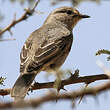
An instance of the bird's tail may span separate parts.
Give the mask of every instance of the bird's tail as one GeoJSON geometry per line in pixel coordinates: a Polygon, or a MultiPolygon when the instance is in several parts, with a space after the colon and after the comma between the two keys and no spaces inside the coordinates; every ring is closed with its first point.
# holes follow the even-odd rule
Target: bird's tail
{"type": "Polygon", "coordinates": [[[22,76],[21,74],[15,83],[11,91],[11,96],[15,98],[15,100],[19,100],[24,99],[24,98],[26,95],[28,91],[28,90],[32,83],[36,75],[34,74],[23,74],[22,76]]]}

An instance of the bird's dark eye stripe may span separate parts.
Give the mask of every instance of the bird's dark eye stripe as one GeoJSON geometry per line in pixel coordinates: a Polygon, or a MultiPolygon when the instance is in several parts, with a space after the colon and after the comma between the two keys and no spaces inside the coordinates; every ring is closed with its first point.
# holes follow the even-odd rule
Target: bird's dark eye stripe
{"type": "Polygon", "coordinates": [[[58,11],[55,13],[66,13],[68,11],[65,10],[61,10],[63,11],[58,11]]]}
{"type": "Polygon", "coordinates": [[[64,13],[70,14],[74,13],[70,10],[62,10],[60,11],[55,12],[58,13],[64,13]]]}

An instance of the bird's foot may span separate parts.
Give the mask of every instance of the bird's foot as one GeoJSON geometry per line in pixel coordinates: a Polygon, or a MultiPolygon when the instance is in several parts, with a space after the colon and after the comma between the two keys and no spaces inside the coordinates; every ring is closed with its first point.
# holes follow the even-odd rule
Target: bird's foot
{"type": "Polygon", "coordinates": [[[30,86],[29,91],[33,92],[33,89],[38,86],[39,86],[39,83],[34,80],[33,84],[30,86]]]}
{"type": "Polygon", "coordinates": [[[54,89],[55,87],[57,91],[56,98],[56,102],[57,102],[59,94],[59,93],[61,89],[67,91],[64,87],[64,86],[60,78],[57,78],[54,83],[54,89]]]}

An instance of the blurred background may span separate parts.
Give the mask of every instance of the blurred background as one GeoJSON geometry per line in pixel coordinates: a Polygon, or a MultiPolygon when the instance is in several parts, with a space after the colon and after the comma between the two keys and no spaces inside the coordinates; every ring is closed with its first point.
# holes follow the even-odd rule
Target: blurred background
{"type": "MultiPolygon", "coordinates": [[[[11,88],[19,75],[20,53],[22,47],[24,43],[27,38],[33,31],[37,29],[42,25],[46,18],[53,9],[63,6],[69,6],[74,7],[78,9],[80,13],[89,15],[91,18],[81,20],[73,30],[74,40],[71,51],[66,61],[62,67],[62,70],[65,70],[70,69],[73,73],[75,69],[79,69],[80,71],[80,76],[92,75],[104,73],[104,71],[95,63],[99,60],[102,61],[106,68],[110,69],[110,62],[106,60],[106,55],[96,56],[95,55],[96,52],[100,49],[105,49],[109,50],[110,48],[110,1],[108,0],[41,0],[36,8],[36,11],[33,16],[30,17],[25,21],[19,23],[11,29],[12,35],[10,35],[10,32],[5,32],[0,38],[0,76],[6,77],[6,79],[4,83],[4,86],[0,86],[0,88],[11,88]],[[17,40],[12,40],[4,41],[7,39],[15,39],[17,40]]],[[[0,30],[10,24],[13,19],[14,19],[14,15],[16,14],[16,19],[18,19],[24,12],[24,8],[30,7],[31,8],[34,4],[36,0],[0,0],[0,30]]],[[[109,110],[110,94],[109,90],[103,93],[94,97],[84,97],[80,104],[78,106],[78,99],[76,102],[76,109],[79,110],[85,109],[88,110],[98,110],[96,109],[103,110],[109,110]]],[[[50,102],[40,106],[38,109],[54,110],[58,109],[63,110],[68,110],[66,109],[72,110],[72,101],[70,100],[71,101],[66,101],[50,102]]],[[[50,81],[54,81],[55,79],[52,75],[47,78],[45,72],[41,72],[36,78],[35,80],[40,83],[50,81]]],[[[38,90],[34,91],[25,97],[28,99],[33,98],[44,95],[48,90],[49,89],[45,89],[41,90],[38,90]]],[[[86,85],[84,84],[75,84],[73,85],[69,85],[64,87],[66,88],[68,92],[70,91],[79,89],[84,87],[86,85]]],[[[0,96],[0,102],[5,102],[12,101],[11,97],[9,95],[7,96],[3,96],[5,97],[0,96]]],[[[96,85],[106,82],[104,81],[97,81],[89,85],[90,87],[96,85]]],[[[64,91],[60,90],[62,91],[60,92],[66,92],[64,91]]],[[[29,108],[32,109],[34,108],[29,108]]]]}

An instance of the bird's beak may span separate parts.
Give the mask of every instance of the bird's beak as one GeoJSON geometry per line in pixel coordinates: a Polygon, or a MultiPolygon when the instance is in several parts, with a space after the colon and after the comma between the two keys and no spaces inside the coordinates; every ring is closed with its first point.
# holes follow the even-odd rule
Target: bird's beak
{"type": "Polygon", "coordinates": [[[91,16],[80,14],[73,14],[73,17],[77,17],[81,19],[84,18],[89,18],[91,16]]]}
{"type": "Polygon", "coordinates": [[[82,18],[90,18],[90,16],[86,15],[84,15],[80,14],[79,17],[82,18]]]}

